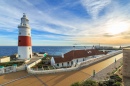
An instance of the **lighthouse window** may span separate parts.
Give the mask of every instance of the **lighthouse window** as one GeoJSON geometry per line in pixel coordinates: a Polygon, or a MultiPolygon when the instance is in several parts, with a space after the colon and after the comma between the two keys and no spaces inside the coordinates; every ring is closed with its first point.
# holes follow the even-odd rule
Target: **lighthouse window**
{"type": "Polygon", "coordinates": [[[21,34],[20,32],[19,34],[21,34]]]}
{"type": "Polygon", "coordinates": [[[21,42],[21,40],[18,41],[21,42]]]}
{"type": "Polygon", "coordinates": [[[19,56],[20,58],[20,55],[19,56]]]}

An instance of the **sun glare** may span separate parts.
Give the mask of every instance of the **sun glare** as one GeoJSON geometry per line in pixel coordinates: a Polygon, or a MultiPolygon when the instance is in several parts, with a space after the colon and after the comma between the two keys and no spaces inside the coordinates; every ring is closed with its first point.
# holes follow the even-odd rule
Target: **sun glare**
{"type": "Polygon", "coordinates": [[[127,30],[128,30],[128,25],[129,27],[128,23],[124,22],[117,22],[119,23],[114,23],[108,27],[107,32],[113,35],[115,35],[123,32],[127,30]]]}

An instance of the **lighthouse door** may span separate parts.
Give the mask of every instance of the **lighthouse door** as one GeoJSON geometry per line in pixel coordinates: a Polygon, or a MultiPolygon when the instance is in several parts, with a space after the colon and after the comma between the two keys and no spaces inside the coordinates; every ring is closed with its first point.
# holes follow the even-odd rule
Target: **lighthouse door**
{"type": "Polygon", "coordinates": [[[30,53],[30,57],[31,59],[31,55],[30,53]]]}

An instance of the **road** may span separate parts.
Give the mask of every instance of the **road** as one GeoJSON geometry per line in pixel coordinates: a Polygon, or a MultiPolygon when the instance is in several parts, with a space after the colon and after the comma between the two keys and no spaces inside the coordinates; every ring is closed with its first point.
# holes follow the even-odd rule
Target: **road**
{"type": "MultiPolygon", "coordinates": [[[[119,54],[103,61],[96,64],[92,65],[88,67],[85,67],[81,69],[76,71],[66,72],[54,74],[40,75],[32,75],[28,77],[14,82],[6,85],[7,86],[31,86],[29,85],[34,86],[69,86],[73,83],[78,81],[80,82],[88,78],[92,75],[94,69],[97,72],[103,69],[114,62],[115,62],[115,57],[117,61],[118,59],[122,58],[122,54],[123,53],[119,54]]],[[[17,76],[18,78],[18,74],[12,73],[12,74],[8,74],[1,76],[0,77],[1,80],[0,83],[5,83],[1,81],[8,81],[3,79],[5,79],[12,80],[11,78],[5,78],[3,77],[8,77],[8,75],[10,75],[10,77],[14,77],[12,76],[16,77],[17,76]]],[[[24,71],[23,71],[24,73],[26,72],[24,71]]]]}

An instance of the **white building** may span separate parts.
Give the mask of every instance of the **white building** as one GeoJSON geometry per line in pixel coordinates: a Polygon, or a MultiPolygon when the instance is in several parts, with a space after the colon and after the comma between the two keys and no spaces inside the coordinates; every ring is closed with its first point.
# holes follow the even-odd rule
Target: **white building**
{"type": "Polygon", "coordinates": [[[6,57],[1,57],[0,59],[0,63],[9,62],[10,62],[10,57],[8,57],[4,56],[6,57]]]}
{"type": "Polygon", "coordinates": [[[29,60],[31,57],[32,59],[32,51],[31,36],[31,29],[29,25],[29,21],[26,15],[25,14],[24,12],[22,19],[21,17],[21,22],[19,26],[18,25],[19,30],[18,43],[18,59],[29,60]]]}
{"type": "Polygon", "coordinates": [[[51,60],[51,65],[58,67],[66,67],[75,66],[77,63],[85,61],[91,58],[94,58],[99,56],[100,54],[100,56],[106,54],[106,52],[99,51],[95,49],[90,49],[86,50],[73,50],[64,54],[64,55],[57,57],[52,57],[51,60]]]}

